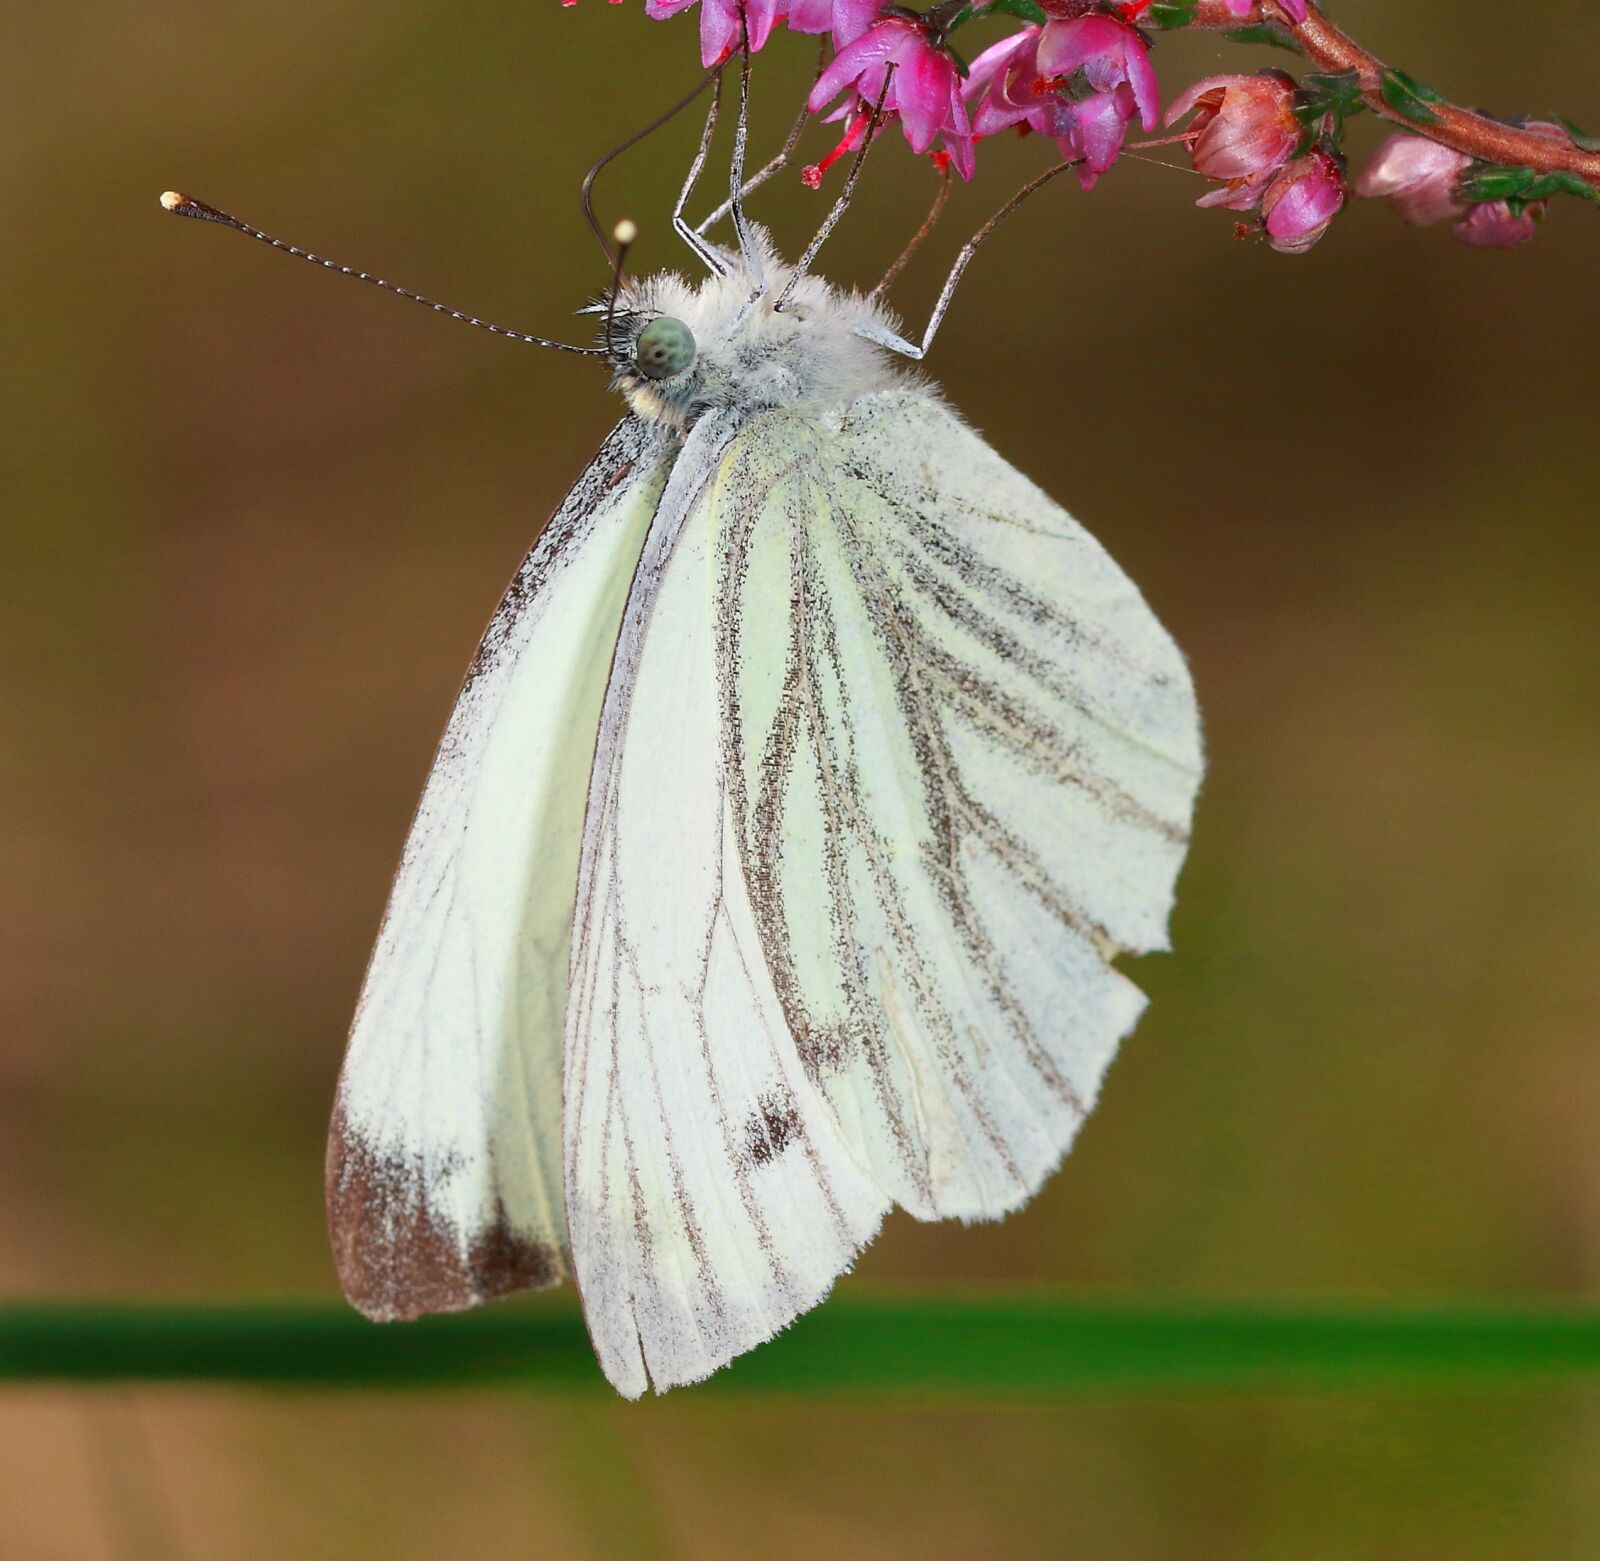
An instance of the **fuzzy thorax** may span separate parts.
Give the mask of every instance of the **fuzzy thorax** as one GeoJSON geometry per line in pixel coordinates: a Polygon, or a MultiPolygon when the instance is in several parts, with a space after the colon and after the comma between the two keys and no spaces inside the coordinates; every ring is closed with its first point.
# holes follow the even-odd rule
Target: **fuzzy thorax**
{"type": "Polygon", "coordinates": [[[765,233],[756,228],[754,251],[747,262],[736,253],[723,252],[728,270],[695,286],[671,272],[626,283],[618,299],[616,340],[617,384],[637,414],[677,429],[688,429],[708,410],[730,411],[742,420],[766,409],[837,403],[892,384],[903,378],[884,352],[858,334],[863,326],[881,335],[895,326],[889,313],[857,293],[839,291],[811,274],[800,280],[780,312],[773,307],[787,285],[793,268],[775,258],[765,233]],[[667,379],[649,379],[637,369],[634,349],[641,331],[663,315],[681,321],[693,334],[696,350],[690,368],[667,379]]]}

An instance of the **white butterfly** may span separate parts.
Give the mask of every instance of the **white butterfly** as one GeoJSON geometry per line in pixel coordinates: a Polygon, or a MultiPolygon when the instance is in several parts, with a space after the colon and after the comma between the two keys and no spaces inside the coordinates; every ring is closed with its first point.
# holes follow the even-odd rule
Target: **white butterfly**
{"type": "Polygon", "coordinates": [[[328,1152],[332,1241],[346,1295],[373,1318],[412,1317],[575,1276],[601,1367],[624,1396],[701,1379],[819,1302],[896,1204],[925,1220],[998,1218],[1025,1203],[1062,1159],[1144,1001],[1112,960],[1162,946],[1202,764],[1197,709],[1184,660],[1131,583],[1086,531],[961,422],[930,386],[893,368],[886,348],[921,356],[955,281],[917,349],[875,304],[804,273],[780,263],[731,198],[739,248],[723,251],[675,217],[710,274],[698,287],[665,275],[621,289],[607,344],[630,409],[543,532],[495,614],[458,698],[408,841],[351,1033],[328,1152]]]}

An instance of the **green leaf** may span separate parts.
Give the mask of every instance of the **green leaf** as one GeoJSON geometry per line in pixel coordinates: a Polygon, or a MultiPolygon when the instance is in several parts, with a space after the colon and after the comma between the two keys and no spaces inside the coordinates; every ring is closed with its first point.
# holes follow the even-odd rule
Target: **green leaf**
{"type": "Polygon", "coordinates": [[[1441,117],[1428,105],[1445,102],[1442,94],[1410,77],[1407,73],[1393,68],[1386,68],[1380,78],[1380,92],[1388,106],[1399,114],[1415,123],[1428,125],[1438,123],[1441,117]]]}
{"type": "Polygon", "coordinates": [[[1583,132],[1570,120],[1555,114],[1552,118],[1563,127],[1574,144],[1581,149],[1590,152],[1600,152],[1600,136],[1588,135],[1583,132]]]}
{"type": "Polygon", "coordinates": [[[1199,0],[1167,0],[1167,4],[1158,0],[1147,13],[1147,20],[1160,30],[1174,30],[1186,27],[1192,23],[1199,0]]]}
{"type": "Polygon", "coordinates": [[[1231,42],[1251,45],[1262,44],[1280,48],[1298,54],[1302,52],[1294,35],[1276,23],[1259,23],[1243,27],[1224,30],[1223,36],[1231,42]]]}
{"type": "MultiPolygon", "coordinates": [[[[853,1394],[881,1401],[909,1396],[967,1403],[1058,1400],[1071,1394],[1255,1386],[1349,1390],[1371,1383],[1600,1380],[1600,1309],[1568,1306],[1355,1307],[1326,1302],[1304,1306],[1173,1304],[1071,1299],[1034,1292],[989,1297],[850,1290],[702,1386],[673,1395],[853,1394]]],[[[612,1397],[594,1361],[578,1307],[555,1297],[526,1299],[479,1312],[378,1327],[339,1304],[14,1303],[0,1309],[0,1379],[14,1383],[215,1382],[388,1389],[461,1384],[612,1397]]]]}
{"type": "Polygon", "coordinates": [[[1344,119],[1365,109],[1360,74],[1354,68],[1337,74],[1312,73],[1302,77],[1294,99],[1294,112],[1302,124],[1310,126],[1330,114],[1336,117],[1341,127],[1344,119]]]}
{"type": "Polygon", "coordinates": [[[1569,195],[1600,205],[1600,189],[1572,171],[1558,170],[1542,174],[1530,167],[1477,164],[1466,169],[1457,186],[1463,198],[1475,202],[1506,200],[1519,205],[1548,200],[1557,195],[1569,195]]]}
{"type": "Polygon", "coordinates": [[[1513,199],[1524,196],[1536,178],[1535,170],[1530,167],[1476,164],[1464,171],[1458,183],[1458,189],[1465,199],[1476,202],[1513,199]]]}
{"type": "Polygon", "coordinates": [[[1600,205],[1600,189],[1575,172],[1568,170],[1557,170],[1545,174],[1536,179],[1523,193],[1523,199],[1530,201],[1544,200],[1559,194],[1569,195],[1600,205]]]}

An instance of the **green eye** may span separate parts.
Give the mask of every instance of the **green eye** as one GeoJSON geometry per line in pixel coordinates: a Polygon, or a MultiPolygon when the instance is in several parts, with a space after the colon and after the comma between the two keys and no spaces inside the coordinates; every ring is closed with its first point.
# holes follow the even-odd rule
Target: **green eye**
{"type": "Polygon", "coordinates": [[[682,373],[693,364],[696,353],[696,344],[692,333],[684,323],[672,317],[663,316],[652,321],[640,334],[635,345],[635,361],[638,371],[648,379],[661,380],[682,373]]]}

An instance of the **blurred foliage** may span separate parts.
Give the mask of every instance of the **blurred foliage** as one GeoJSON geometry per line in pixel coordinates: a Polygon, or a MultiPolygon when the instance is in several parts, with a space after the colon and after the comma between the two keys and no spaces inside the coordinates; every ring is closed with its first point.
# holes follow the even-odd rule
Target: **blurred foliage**
{"type": "MultiPolygon", "coordinates": [[[[605,278],[576,212],[581,171],[680,92],[694,73],[694,17],[651,25],[634,5],[176,0],[157,9],[92,0],[12,17],[4,65],[0,290],[7,316],[0,647],[0,1287],[17,1296],[331,1294],[320,1216],[321,1135],[350,1006],[432,744],[496,591],[617,411],[590,367],[469,333],[156,208],[174,184],[286,236],[510,324],[554,333],[605,278]]],[[[870,1282],[1050,1282],[1193,1300],[1592,1297],[1599,1286],[1600,715],[1596,686],[1595,222],[1570,202],[1523,252],[1476,254],[1361,203],[1303,260],[1234,245],[1192,176],[1128,161],[1087,198],[1058,180],[973,265],[928,368],[995,445],[1087,521],[1130,570],[1193,659],[1213,762],[1169,956],[1135,970],[1154,1001],[1069,1164],[1028,1212],[978,1230],[894,1222],[858,1267],[870,1282]]],[[[1281,1557],[1584,1557],[1600,1529],[1600,1405],[1589,1390],[1474,1389],[1144,1398],[1024,1411],[852,1409],[673,1396],[660,1409],[472,1397],[356,1399],[37,1387],[0,1398],[0,1487],[11,1554],[36,1557],[625,1555],[1281,1557]]],[[[1578,1],[1344,0],[1340,21],[1459,100],[1593,120],[1600,13],[1578,1]]],[[[886,144],[824,263],[834,280],[870,285],[923,214],[933,175],[886,144]]],[[[640,221],[640,265],[681,265],[665,221],[696,127],[681,123],[607,170],[601,213],[640,221]]],[[[895,300],[920,320],[958,243],[1047,153],[1010,139],[990,143],[895,300]]],[[[812,64],[809,44],[779,41],[757,65],[757,149],[780,141],[812,64]]],[[[1210,37],[1167,35],[1157,54],[1168,95],[1202,74],[1276,62],[1210,37]]],[[[822,207],[790,179],[756,204],[792,252],[822,207]]]]}

